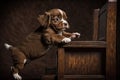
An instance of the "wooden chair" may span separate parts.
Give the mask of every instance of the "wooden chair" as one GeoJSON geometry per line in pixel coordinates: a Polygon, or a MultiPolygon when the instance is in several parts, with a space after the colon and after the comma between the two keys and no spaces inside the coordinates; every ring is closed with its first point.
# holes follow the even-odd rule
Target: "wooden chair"
{"type": "Polygon", "coordinates": [[[93,41],[73,41],[63,46],[58,48],[58,80],[116,80],[116,2],[108,2],[108,3],[104,5],[101,9],[95,9],[94,12],[94,26],[93,41]]]}

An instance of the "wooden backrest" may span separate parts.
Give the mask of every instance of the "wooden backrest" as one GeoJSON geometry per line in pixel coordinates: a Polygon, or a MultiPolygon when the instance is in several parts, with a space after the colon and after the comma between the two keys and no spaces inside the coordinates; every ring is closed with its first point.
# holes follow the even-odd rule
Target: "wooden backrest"
{"type": "Polygon", "coordinates": [[[99,9],[94,9],[93,16],[93,40],[94,40],[97,41],[95,40],[105,41],[106,39],[106,34],[107,20],[107,4],[104,5],[104,6],[99,9]]]}

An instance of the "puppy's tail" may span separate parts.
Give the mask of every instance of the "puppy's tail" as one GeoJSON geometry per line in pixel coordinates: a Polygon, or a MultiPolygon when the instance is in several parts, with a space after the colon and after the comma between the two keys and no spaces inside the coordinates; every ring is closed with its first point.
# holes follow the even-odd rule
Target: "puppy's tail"
{"type": "Polygon", "coordinates": [[[12,46],[13,47],[14,46],[7,44],[9,43],[4,43],[5,48],[9,50],[12,46]]]}

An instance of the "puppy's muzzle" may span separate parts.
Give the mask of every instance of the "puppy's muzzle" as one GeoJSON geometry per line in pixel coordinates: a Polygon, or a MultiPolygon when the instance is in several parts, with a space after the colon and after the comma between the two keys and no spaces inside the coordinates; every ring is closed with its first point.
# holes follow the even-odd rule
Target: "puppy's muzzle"
{"type": "Polygon", "coordinates": [[[69,28],[69,25],[67,21],[66,20],[62,20],[63,26],[66,30],[67,29],[69,28]]]}

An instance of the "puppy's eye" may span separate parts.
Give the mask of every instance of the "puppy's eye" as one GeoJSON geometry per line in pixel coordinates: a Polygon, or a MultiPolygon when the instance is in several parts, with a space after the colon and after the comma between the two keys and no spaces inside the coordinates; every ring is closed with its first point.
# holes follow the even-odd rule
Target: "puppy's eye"
{"type": "Polygon", "coordinates": [[[60,21],[60,19],[58,18],[54,19],[57,21],[60,21]]]}
{"type": "Polygon", "coordinates": [[[59,17],[55,17],[54,16],[53,21],[57,22],[61,20],[60,19],[59,17]]]}

